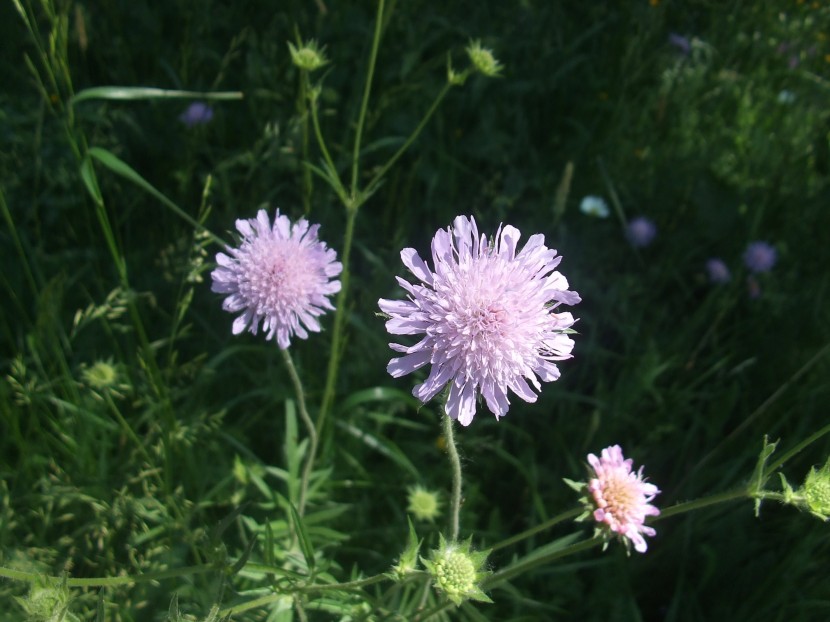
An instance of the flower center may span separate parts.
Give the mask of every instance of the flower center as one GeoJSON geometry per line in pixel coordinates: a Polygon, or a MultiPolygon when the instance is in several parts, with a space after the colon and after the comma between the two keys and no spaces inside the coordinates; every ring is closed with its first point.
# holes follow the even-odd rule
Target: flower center
{"type": "Polygon", "coordinates": [[[466,555],[457,551],[447,552],[445,557],[436,563],[437,575],[437,580],[442,590],[449,593],[455,593],[462,594],[470,590],[474,587],[476,576],[476,569],[471,559],[466,555]]]}
{"type": "Polygon", "coordinates": [[[246,259],[248,264],[246,272],[249,278],[239,283],[239,290],[261,313],[278,309],[302,307],[306,305],[309,293],[313,289],[314,273],[308,268],[309,263],[305,252],[298,245],[286,243],[276,245],[271,242],[255,247],[246,259]]]}

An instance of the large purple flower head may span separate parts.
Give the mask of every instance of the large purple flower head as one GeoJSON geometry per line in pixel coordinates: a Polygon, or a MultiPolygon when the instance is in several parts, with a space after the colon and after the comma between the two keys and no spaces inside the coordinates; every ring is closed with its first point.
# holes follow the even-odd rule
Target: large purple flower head
{"type": "Polygon", "coordinates": [[[215,258],[218,266],[212,273],[212,291],[228,295],[223,304],[223,309],[232,313],[243,312],[233,323],[232,334],[239,334],[247,328],[256,335],[261,321],[268,341],[275,337],[280,348],[288,349],[292,335],[305,339],[308,331],[319,332],[321,328],[317,318],[333,307],[327,297],[339,291],[341,287],[340,280],[330,280],[342,272],[342,264],[336,261],[336,253],[316,237],[320,225],[310,226],[304,218],[292,225],[289,219],[277,210],[273,226],[265,210],[259,210],[256,219],[238,219],[235,226],[243,236],[238,248],[227,247],[228,255],[219,252],[215,258]]]}
{"type": "Polygon", "coordinates": [[[424,404],[450,383],[445,412],[466,427],[476,414],[476,397],[480,394],[497,418],[506,414],[509,407],[508,388],[526,402],[535,402],[537,395],[527,381],[538,391],[542,389],[538,380],[549,382],[558,379],[560,372],[554,361],[570,359],[574,341],[566,334],[575,321],[569,312],[556,313],[559,304],[573,305],[581,301],[579,295],[570,290],[566,278],[554,270],[561,260],[554,250],[546,248],[542,234],[532,235],[521,251],[517,251],[520,232],[510,225],[500,227],[492,241],[479,233],[473,217],[458,216],[449,228],[437,231],[432,242],[433,271],[413,248],[401,250],[402,262],[421,283],[412,284],[398,276],[397,281],[409,295],[405,301],[379,299],[380,309],[391,317],[385,325],[389,333],[396,335],[424,335],[414,346],[390,344],[392,349],[405,355],[390,361],[387,370],[395,378],[406,375],[428,364],[432,365],[428,378],[412,392],[424,404]]]}

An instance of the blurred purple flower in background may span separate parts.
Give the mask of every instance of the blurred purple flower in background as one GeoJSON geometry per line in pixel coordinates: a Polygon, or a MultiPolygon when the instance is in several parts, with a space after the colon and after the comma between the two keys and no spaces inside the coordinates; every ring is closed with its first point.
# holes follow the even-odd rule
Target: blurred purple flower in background
{"type": "Polygon", "coordinates": [[[651,244],[655,237],[657,232],[656,226],[652,220],[642,216],[639,216],[629,221],[626,227],[626,235],[630,243],[635,247],[642,248],[651,244]]]}
{"type": "Polygon", "coordinates": [[[757,273],[769,272],[777,262],[777,252],[773,246],[764,241],[756,241],[749,244],[743,256],[744,263],[750,272],[757,273]]]}
{"type": "Polygon", "coordinates": [[[676,33],[670,33],[668,39],[669,44],[676,48],[682,55],[687,56],[690,54],[691,48],[691,44],[688,38],[676,33]]]}
{"type": "Polygon", "coordinates": [[[731,274],[725,263],[719,258],[711,258],[706,263],[706,268],[710,282],[717,284],[721,284],[729,282],[731,279],[731,274]]]}
{"type": "Polygon", "coordinates": [[[205,124],[211,121],[213,117],[213,111],[211,107],[204,102],[197,101],[190,104],[186,110],[179,116],[179,120],[189,128],[191,128],[197,125],[205,124]]]}

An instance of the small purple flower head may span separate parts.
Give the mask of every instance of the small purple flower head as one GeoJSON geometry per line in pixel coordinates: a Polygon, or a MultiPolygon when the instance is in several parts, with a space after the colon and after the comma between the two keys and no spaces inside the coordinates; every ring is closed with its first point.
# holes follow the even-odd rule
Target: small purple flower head
{"type": "Polygon", "coordinates": [[[688,56],[691,50],[691,44],[688,38],[676,33],[670,33],[668,39],[669,44],[676,48],[683,56],[688,56]]]}
{"type": "Polygon", "coordinates": [[[310,226],[304,218],[292,225],[289,219],[277,210],[273,226],[265,210],[259,210],[256,219],[238,219],[235,226],[243,236],[238,248],[227,247],[228,255],[219,252],[215,258],[218,266],[212,273],[212,291],[227,295],[223,303],[223,309],[232,313],[243,312],[233,323],[232,334],[238,334],[247,329],[256,335],[261,321],[268,340],[276,337],[280,349],[288,349],[292,335],[305,339],[309,336],[306,330],[318,333],[321,329],[317,317],[334,308],[327,297],[338,292],[341,287],[340,280],[330,280],[342,272],[342,264],[336,261],[336,253],[316,237],[320,225],[310,226]]]}
{"type": "Polygon", "coordinates": [[[799,56],[797,54],[793,54],[789,57],[788,61],[788,65],[789,69],[793,70],[797,68],[799,66],[800,62],[799,56]]]}
{"type": "Polygon", "coordinates": [[[749,244],[743,255],[744,265],[753,273],[762,273],[770,271],[777,262],[777,252],[773,246],[764,241],[756,241],[749,244]]]}
{"type": "Polygon", "coordinates": [[[556,381],[561,373],[554,361],[569,359],[574,344],[568,333],[575,321],[570,312],[556,313],[560,304],[573,305],[581,301],[579,295],[570,290],[566,278],[555,270],[561,259],[554,250],[546,248],[542,234],[532,235],[522,249],[518,251],[520,232],[511,225],[501,226],[492,240],[479,233],[473,217],[458,216],[451,227],[437,231],[432,242],[432,270],[413,248],[402,249],[402,262],[420,282],[414,285],[398,276],[397,281],[408,294],[407,301],[379,299],[380,309],[390,316],[385,328],[392,335],[424,335],[414,346],[390,344],[392,349],[405,355],[390,361],[386,370],[395,378],[411,373],[428,364],[432,365],[428,378],[413,389],[413,394],[425,404],[450,383],[445,413],[465,426],[470,424],[476,412],[477,395],[481,395],[492,413],[499,419],[509,410],[508,388],[526,402],[536,402],[537,395],[527,382],[540,392],[540,381],[556,381]]]}
{"type": "Polygon", "coordinates": [[[632,470],[633,459],[625,459],[620,446],[614,445],[602,450],[600,457],[590,453],[587,458],[594,472],[587,485],[590,504],[593,508],[592,516],[597,523],[601,532],[609,539],[615,537],[623,541],[627,549],[632,543],[637,552],[644,553],[647,549],[647,544],[643,536],[655,536],[655,529],[644,525],[646,517],[660,515],[659,509],[650,503],[660,491],[654,484],[647,483],[642,475],[643,466],[636,472],[632,470]]]}
{"type": "Polygon", "coordinates": [[[640,248],[646,247],[652,243],[657,233],[657,228],[653,221],[643,216],[638,216],[628,222],[626,229],[626,234],[629,241],[633,246],[640,248]]]}
{"type": "Polygon", "coordinates": [[[199,125],[205,124],[211,121],[213,117],[213,110],[209,105],[204,102],[197,101],[190,104],[186,110],[178,117],[180,121],[189,128],[199,125]]]}
{"type": "Polygon", "coordinates": [[[731,279],[731,274],[724,261],[719,258],[711,258],[706,263],[706,268],[710,282],[716,284],[723,284],[729,282],[731,279]]]}

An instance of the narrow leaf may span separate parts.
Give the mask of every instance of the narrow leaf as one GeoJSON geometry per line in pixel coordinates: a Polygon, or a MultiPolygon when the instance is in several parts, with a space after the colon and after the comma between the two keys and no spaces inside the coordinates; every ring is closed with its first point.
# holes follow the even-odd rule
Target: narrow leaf
{"type": "Polygon", "coordinates": [[[130,101],[152,99],[192,99],[215,100],[243,100],[243,93],[238,91],[226,92],[205,92],[161,89],[148,87],[100,86],[82,90],[71,98],[69,102],[70,107],[85,100],[97,99],[110,100],[125,100],[130,101]]]}

